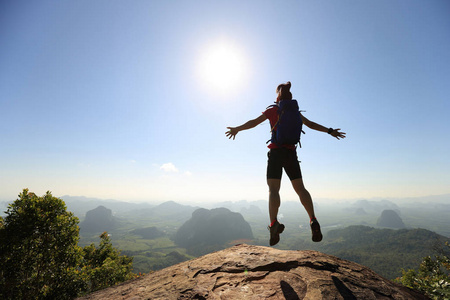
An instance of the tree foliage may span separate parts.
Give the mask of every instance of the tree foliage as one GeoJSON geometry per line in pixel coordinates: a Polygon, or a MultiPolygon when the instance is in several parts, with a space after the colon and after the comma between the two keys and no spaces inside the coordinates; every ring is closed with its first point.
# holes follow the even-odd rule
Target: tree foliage
{"type": "Polygon", "coordinates": [[[72,213],[67,211],[65,204],[61,199],[54,197],[48,192],[40,198],[24,189],[17,200],[8,206],[5,218],[0,220],[0,299],[71,299],[81,294],[126,280],[132,276],[131,269],[132,258],[119,255],[119,251],[113,248],[106,233],[102,235],[99,250],[93,244],[82,249],[78,246],[79,234],[78,219],[72,213]]]}
{"type": "Polygon", "coordinates": [[[120,251],[114,248],[111,243],[109,235],[105,231],[100,237],[101,239],[99,248],[96,248],[94,244],[92,244],[83,248],[83,262],[82,273],[86,275],[88,279],[87,282],[89,291],[95,291],[133,278],[136,276],[131,272],[132,268],[132,258],[124,255],[120,255],[120,251]]]}
{"type": "Polygon", "coordinates": [[[16,201],[9,205],[0,234],[0,263],[1,269],[0,274],[1,296],[5,298],[25,299],[40,298],[55,298],[64,294],[69,298],[77,295],[82,285],[77,267],[82,256],[81,249],[77,246],[78,240],[78,219],[71,213],[66,211],[65,203],[60,199],[53,197],[49,191],[43,197],[39,197],[25,189],[16,201]]]}
{"type": "Polygon", "coordinates": [[[411,288],[422,292],[434,299],[450,299],[450,245],[447,241],[446,245],[447,251],[443,250],[440,255],[437,255],[433,258],[430,256],[425,257],[421,263],[418,270],[410,269],[407,271],[403,270],[403,276],[397,280],[404,285],[411,288]]]}

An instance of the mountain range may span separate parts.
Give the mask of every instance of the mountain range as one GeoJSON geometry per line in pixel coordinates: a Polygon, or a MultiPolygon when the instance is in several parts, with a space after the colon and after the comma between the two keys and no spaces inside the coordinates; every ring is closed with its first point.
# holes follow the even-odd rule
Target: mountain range
{"type": "MultiPolygon", "coordinates": [[[[208,203],[207,208],[182,204],[171,201],[158,204],[136,203],[80,197],[63,196],[68,209],[80,219],[80,246],[98,242],[98,237],[105,229],[110,234],[113,245],[119,248],[123,253],[134,257],[134,271],[145,273],[163,268],[208,252],[224,249],[237,239],[245,239],[245,243],[267,246],[269,234],[267,230],[268,220],[267,201],[252,201],[224,202],[217,204],[208,203]],[[252,233],[247,235],[232,235],[224,239],[229,230],[227,225],[217,226],[220,222],[213,222],[222,218],[211,213],[212,211],[223,212],[225,224],[235,224],[235,228],[252,233]],[[186,233],[181,234],[186,227],[191,227],[187,232],[192,234],[191,244],[176,237],[187,237],[186,233]],[[200,234],[199,227],[191,226],[196,222],[202,224],[209,232],[200,234]],[[192,221],[201,215],[202,222],[192,221]],[[190,245],[197,244],[197,250],[190,245]]],[[[401,268],[416,268],[422,256],[432,255],[437,241],[446,241],[450,235],[450,197],[435,197],[434,202],[423,203],[419,199],[415,201],[365,200],[330,203],[316,203],[316,213],[321,224],[324,235],[323,243],[314,243],[310,241],[309,219],[299,202],[282,201],[278,220],[287,226],[276,248],[288,250],[316,250],[335,255],[369,266],[385,277],[394,278],[401,275],[401,268]],[[390,211],[389,215],[401,222],[402,226],[394,226],[381,222],[384,211],[390,211]],[[393,228],[402,228],[401,230],[386,229],[393,228]]],[[[8,204],[2,203],[4,210],[8,204]]]]}

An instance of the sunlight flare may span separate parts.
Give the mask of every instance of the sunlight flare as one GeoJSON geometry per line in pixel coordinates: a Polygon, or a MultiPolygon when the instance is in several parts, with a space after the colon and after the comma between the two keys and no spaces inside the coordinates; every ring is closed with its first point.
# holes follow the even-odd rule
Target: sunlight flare
{"type": "Polygon", "coordinates": [[[233,92],[241,86],[242,86],[246,78],[248,70],[242,51],[236,46],[230,42],[222,41],[211,45],[205,48],[204,52],[201,54],[198,69],[199,77],[203,84],[213,90],[223,92],[233,92]]]}

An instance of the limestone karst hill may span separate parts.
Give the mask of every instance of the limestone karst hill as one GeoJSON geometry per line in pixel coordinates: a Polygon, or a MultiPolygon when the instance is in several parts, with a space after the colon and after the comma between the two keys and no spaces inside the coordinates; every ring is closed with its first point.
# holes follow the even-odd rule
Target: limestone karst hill
{"type": "Polygon", "coordinates": [[[395,210],[384,210],[381,215],[378,219],[377,222],[377,226],[389,228],[395,228],[397,229],[406,227],[403,221],[395,210]]]}
{"type": "Polygon", "coordinates": [[[107,208],[103,206],[99,206],[94,209],[87,212],[86,216],[84,221],[80,223],[80,230],[84,232],[97,232],[110,231],[114,229],[118,222],[118,220],[112,215],[112,210],[107,208]]]}
{"type": "Polygon", "coordinates": [[[211,252],[208,246],[221,245],[227,243],[233,240],[244,239],[253,239],[253,234],[250,224],[244,220],[243,216],[239,213],[233,212],[226,208],[218,208],[209,210],[201,208],[194,211],[191,218],[180,227],[174,237],[175,242],[182,247],[187,248],[188,253],[198,256],[211,252]]]}
{"type": "Polygon", "coordinates": [[[405,287],[395,284],[372,271],[364,266],[315,251],[286,251],[267,247],[241,244],[233,247],[178,264],[125,283],[96,292],[81,299],[203,299],[309,299],[313,300],[344,299],[429,299],[424,296],[405,287]]]}

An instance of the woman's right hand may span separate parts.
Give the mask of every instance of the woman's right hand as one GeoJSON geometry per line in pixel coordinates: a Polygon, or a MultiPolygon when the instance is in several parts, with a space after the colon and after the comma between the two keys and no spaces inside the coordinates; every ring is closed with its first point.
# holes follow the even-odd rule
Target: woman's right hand
{"type": "Polygon", "coordinates": [[[239,131],[238,131],[236,127],[226,127],[230,130],[225,133],[226,135],[230,140],[232,137],[234,141],[235,137],[239,131]]]}

